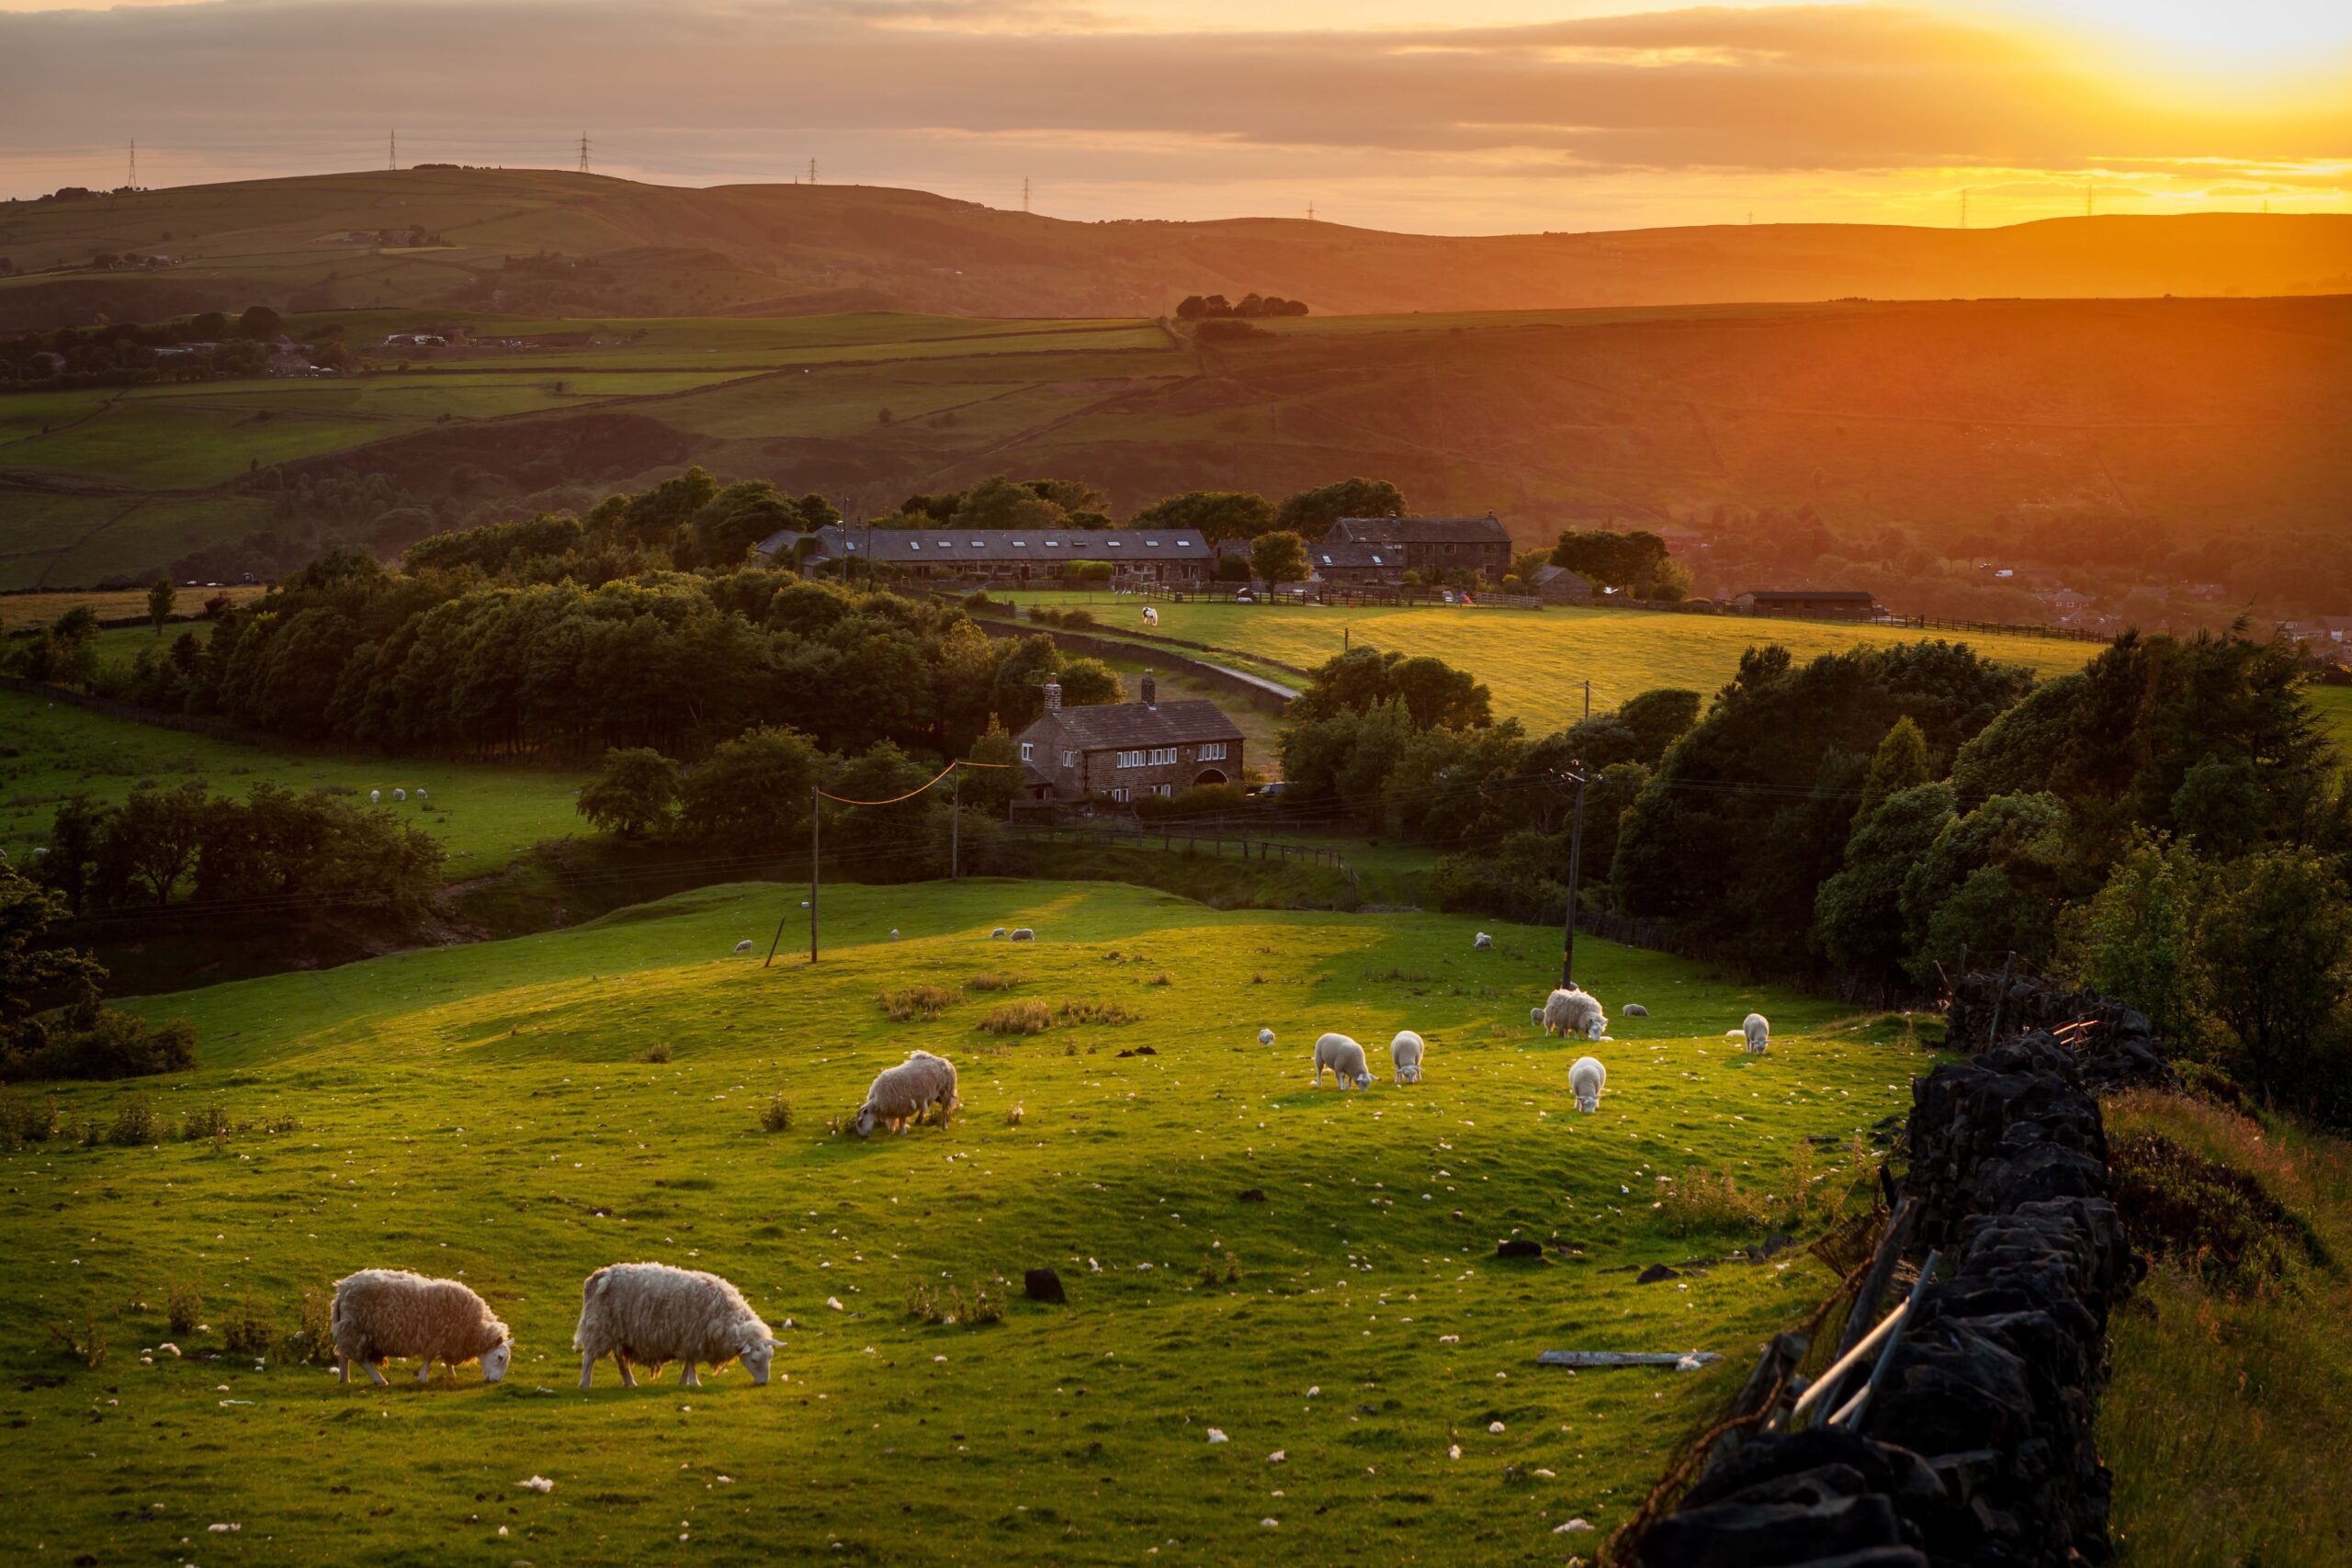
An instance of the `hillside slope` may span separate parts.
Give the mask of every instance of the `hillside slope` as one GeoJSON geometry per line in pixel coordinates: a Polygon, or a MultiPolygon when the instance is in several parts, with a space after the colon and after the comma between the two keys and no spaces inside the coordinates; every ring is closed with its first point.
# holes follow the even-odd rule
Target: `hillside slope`
{"type": "Polygon", "coordinates": [[[1306,299],[1320,312],[1452,310],[1848,298],[2068,297],[2352,292],[2352,216],[2214,214],[2059,220],[1977,231],[1857,225],[1728,226],[1465,238],[1389,233],[1300,220],[1078,223],[895,188],[786,185],[678,188],[564,172],[422,168],[267,180],[0,206],[0,249],[25,276],[0,282],[0,329],[158,316],[202,308],[464,305],[532,312],[786,313],[885,308],[973,315],[1154,315],[1193,292],[1270,292],[1306,299]],[[170,255],[178,265],[158,271],[86,271],[96,254],[170,255]],[[569,259],[548,266],[506,265],[549,252],[569,259]]]}

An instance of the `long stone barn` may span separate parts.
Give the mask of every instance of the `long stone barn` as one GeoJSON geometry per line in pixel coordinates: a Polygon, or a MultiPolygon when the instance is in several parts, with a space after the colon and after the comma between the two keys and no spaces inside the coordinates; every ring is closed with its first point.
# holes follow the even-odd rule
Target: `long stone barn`
{"type": "Polygon", "coordinates": [[[833,525],[805,534],[786,530],[763,539],[756,548],[763,559],[809,571],[836,570],[859,558],[906,576],[1050,585],[1065,581],[1070,568],[1080,563],[1107,563],[1115,587],[1202,587],[1214,576],[1216,547],[1197,531],[1176,529],[885,529],[833,525]]]}

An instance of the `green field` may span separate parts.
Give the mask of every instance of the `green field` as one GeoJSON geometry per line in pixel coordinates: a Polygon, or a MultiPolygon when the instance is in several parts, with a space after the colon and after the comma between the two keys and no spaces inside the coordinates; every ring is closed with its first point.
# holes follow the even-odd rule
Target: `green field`
{"type": "Polygon", "coordinates": [[[1690,1167],[1724,1168],[1785,1209],[1792,1181],[1814,1193],[1816,1229],[1860,1170],[1835,1142],[1903,1106],[1926,1055],[1837,1022],[1834,1006],[1722,982],[1693,964],[1592,942],[1582,976],[1612,1005],[1641,998],[1653,1016],[1621,1022],[1600,1115],[1576,1117],[1564,1073],[1587,1046],[1543,1041],[1523,1021],[1555,952],[1550,932],[1498,926],[1495,951],[1475,953],[1463,919],[1219,912],[1128,886],[975,881],[830,894],[821,964],[730,956],[796,900],[777,886],[711,887],[550,937],[424,952],[148,1000],[138,1010],[198,1022],[206,1067],[163,1082],[62,1091],[65,1119],[111,1124],[119,1100],[145,1095],[175,1127],[199,1106],[299,1127],[146,1149],[38,1145],[6,1156],[0,1232],[16,1260],[0,1292],[20,1503],[0,1524],[8,1560],[267,1558],[383,1563],[826,1560],[1235,1561],[1271,1537],[1299,1561],[1555,1562],[1600,1538],[1554,1534],[1569,1518],[1621,1523],[1685,1430],[1742,1378],[1759,1342],[1823,1296],[1831,1276],[1800,1252],[1638,1285],[1632,1270],[1755,1242],[1762,1225],[1674,1235],[1651,1202],[1690,1167]],[[322,1367],[219,1357],[222,1326],[246,1299],[289,1328],[300,1292],[370,1263],[464,1275],[516,1330],[509,1380],[342,1388],[322,1367]],[[765,1390],[732,1371],[699,1391],[619,1388],[608,1362],[585,1395],[568,1346],[581,1278],[603,1263],[646,1257],[718,1269],[738,1281],[786,1343],[765,1390]],[[965,1109],[953,1126],[863,1142],[827,1134],[875,1071],[919,1044],[959,1061],[965,1109]],[[1426,1082],[1352,1096],[1307,1084],[1308,1042],[1330,1026],[1377,1044],[1408,1023],[1431,1040],[1426,1082]],[[1001,1324],[931,1326],[906,1314],[910,1286],[965,1289],[1057,1268],[1069,1304],[1012,1303],[1001,1324]],[[973,1026],[1006,998],[1109,1003],[1136,1016],[1001,1040],[973,1026]],[[1548,1348],[1718,1350],[1703,1371],[1552,1372],[1533,1362],[1548,1348]],[[1012,977],[1009,992],[965,992],[936,1021],[889,1024],[874,998],[917,976],[951,988],[989,971],[1012,977]],[[112,1350],[96,1372],[44,1346],[45,1325],[96,1306],[112,1350]],[[201,1280],[207,1329],[173,1338],[160,1313],[168,1281],[201,1280]],[[1720,1036],[1753,1006],[1776,1019],[1772,1055],[1747,1059],[1720,1036]],[[1515,1232],[1565,1247],[1539,1263],[1498,1263],[1494,1244],[1515,1232]],[[780,1092],[795,1110],[789,1132],[762,1133],[759,1110],[780,1092]],[[988,942],[996,923],[1034,925],[1035,947],[988,942]]]}
{"type": "MultiPolygon", "coordinates": [[[[18,865],[42,839],[60,802],[77,791],[105,801],[119,801],[142,779],[168,785],[197,777],[218,792],[241,793],[263,780],[292,788],[380,789],[388,805],[394,788],[428,789],[430,807],[411,801],[401,807],[448,847],[447,875],[458,878],[494,872],[538,841],[582,830],[573,805],[582,773],[324,753],[280,752],[103,715],[13,691],[0,691],[0,843],[18,865]]],[[[153,639],[148,632],[105,633],[109,640],[153,639]]]]}
{"type": "MultiPolygon", "coordinates": [[[[1351,645],[1434,657],[1469,671],[1493,690],[1497,716],[1517,717],[1540,733],[1571,723],[1584,715],[1584,682],[1591,682],[1591,710],[1600,712],[1646,690],[1671,685],[1696,689],[1708,698],[1735,674],[1744,650],[1775,642],[1801,660],[1860,645],[1881,646],[1941,635],[1893,626],[1552,606],[1539,612],[1456,607],[1358,607],[1159,603],[1159,636],[1211,645],[1237,663],[1295,685],[1300,677],[1261,662],[1264,659],[1310,670],[1351,645]]],[[[2079,669],[2101,646],[2017,634],[1951,634],[1989,657],[2026,666],[2044,677],[2079,669]]],[[[1141,601],[1102,595],[1014,593],[991,595],[1018,603],[1086,606],[1112,632],[1140,633],[1141,601]]]]}

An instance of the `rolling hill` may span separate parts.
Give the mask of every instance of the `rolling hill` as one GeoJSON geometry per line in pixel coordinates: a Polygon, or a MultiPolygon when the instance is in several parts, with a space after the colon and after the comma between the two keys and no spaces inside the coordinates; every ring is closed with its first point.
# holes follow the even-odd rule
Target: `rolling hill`
{"type": "Polygon", "coordinates": [[[1297,220],[1073,222],[895,188],[791,185],[676,188],[565,172],[419,167],[0,204],[0,251],[21,275],[0,282],[0,330],[171,315],[208,308],[460,307],[561,314],[796,314],[881,309],[966,315],[1156,316],[1190,293],[1260,291],[1305,299],[1323,313],[1506,310],[1849,298],[2115,297],[2352,291],[2352,216],[2220,214],[2072,219],[1973,231],[1863,225],[1726,226],[1466,238],[1390,233],[1297,220]],[[173,258],[162,270],[87,270],[98,253],[173,258]]]}

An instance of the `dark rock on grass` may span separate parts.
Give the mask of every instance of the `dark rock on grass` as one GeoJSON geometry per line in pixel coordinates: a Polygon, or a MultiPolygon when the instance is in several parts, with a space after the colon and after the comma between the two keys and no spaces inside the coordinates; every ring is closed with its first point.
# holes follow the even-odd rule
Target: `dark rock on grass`
{"type": "Polygon", "coordinates": [[[1265,1192],[1261,1189],[1252,1188],[1238,1194],[1238,1201],[1251,1202],[1266,1202],[1267,1199],[1265,1192]]]}
{"type": "Polygon", "coordinates": [[[1512,1237],[1498,1241],[1496,1251],[1497,1258],[1505,1259],[1522,1258],[1541,1259],[1544,1254],[1542,1244],[1530,1238],[1512,1237]]]}
{"type": "Polygon", "coordinates": [[[1024,1293],[1031,1300],[1053,1303],[1064,1303],[1067,1300],[1065,1289],[1056,1271],[1050,1269],[1032,1269],[1024,1272],[1024,1293]]]}
{"type": "Polygon", "coordinates": [[[1638,1283],[1657,1282],[1680,1278],[1680,1271],[1663,1264],[1654,1264],[1639,1273],[1635,1279],[1638,1283]]]}

